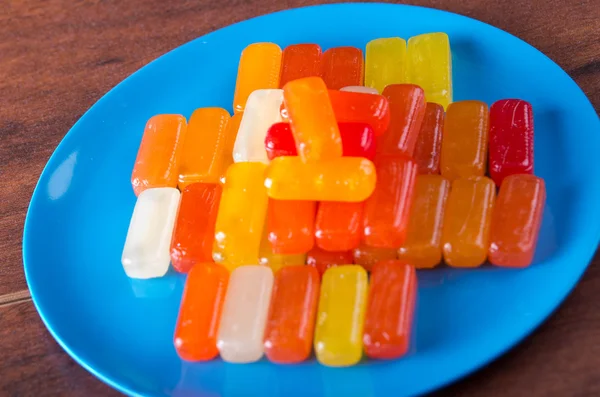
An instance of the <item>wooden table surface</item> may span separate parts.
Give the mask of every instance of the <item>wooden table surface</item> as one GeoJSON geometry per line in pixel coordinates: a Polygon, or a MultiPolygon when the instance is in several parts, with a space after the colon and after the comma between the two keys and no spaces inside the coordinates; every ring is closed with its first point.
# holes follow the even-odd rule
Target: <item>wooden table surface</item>
{"type": "MultiPolygon", "coordinates": [[[[301,0],[276,1],[204,0],[169,1],[157,0],[46,0],[2,0],[0,4],[0,353],[0,396],[110,396],[118,394],[88,373],[63,352],[45,329],[30,299],[23,273],[21,251],[22,230],[28,203],[43,166],[61,139],[79,117],[105,93],[124,78],[156,57],[196,37],[238,21],[287,8],[309,5],[317,2],[301,0]]],[[[558,311],[535,333],[506,355],[470,377],[433,395],[442,396],[600,396],[600,258],[598,254],[580,283],[558,311]]],[[[597,110],[600,106],[600,0],[446,0],[408,2],[443,9],[472,17],[496,26],[531,43],[563,67],[585,91],[597,110]]]]}

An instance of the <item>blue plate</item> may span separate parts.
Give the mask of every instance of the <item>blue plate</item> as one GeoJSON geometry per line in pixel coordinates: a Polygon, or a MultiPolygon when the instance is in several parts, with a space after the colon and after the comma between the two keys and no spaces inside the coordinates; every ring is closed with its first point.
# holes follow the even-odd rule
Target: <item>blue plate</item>
{"type": "Polygon", "coordinates": [[[538,326],[562,301],[582,275],[600,239],[600,172],[597,157],[600,152],[600,121],[580,88],[555,63],[526,43],[498,29],[472,19],[432,9],[384,4],[342,4],[290,10],[249,20],[203,36],[167,54],[138,71],[109,92],[83,116],[61,142],[42,173],[32,199],[25,225],[23,256],[28,284],[40,315],[55,339],[75,360],[106,383],[130,395],[293,396],[396,396],[425,393],[457,379],[499,356],[538,326]],[[305,42],[319,43],[323,48],[345,45],[362,47],[373,38],[396,36],[406,37],[433,31],[447,32],[452,40],[455,100],[478,99],[490,103],[501,98],[522,98],[533,103],[535,118],[535,173],[546,179],[548,200],[534,266],[524,270],[508,270],[489,267],[473,270],[440,269],[420,272],[414,351],[404,359],[388,362],[369,361],[347,369],[325,368],[312,360],[301,365],[281,366],[264,361],[248,365],[229,365],[218,360],[203,364],[184,363],[177,357],[171,341],[184,279],[173,272],[161,279],[146,281],[128,280],[121,266],[120,257],[135,199],[129,179],[146,120],[156,113],[180,113],[189,117],[195,108],[211,106],[231,107],[239,54],[247,44],[269,40],[283,46],[305,42]]]}

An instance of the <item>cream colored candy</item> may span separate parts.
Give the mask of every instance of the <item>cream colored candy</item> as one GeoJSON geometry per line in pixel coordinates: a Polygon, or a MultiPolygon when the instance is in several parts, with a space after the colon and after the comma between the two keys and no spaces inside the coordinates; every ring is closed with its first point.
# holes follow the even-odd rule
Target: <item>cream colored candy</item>
{"type": "Polygon", "coordinates": [[[263,354],[263,339],[269,307],[274,277],[270,268],[265,266],[251,265],[237,268],[231,274],[222,312],[217,345],[222,359],[227,362],[236,363],[249,363],[259,360],[263,354]]]}
{"type": "Polygon", "coordinates": [[[167,272],[170,261],[170,250],[171,239],[180,198],[180,192],[175,188],[166,187],[162,188],[152,188],[142,191],[138,197],[131,219],[122,255],[122,264],[126,273],[130,278],[145,279],[163,276],[167,272]]]}

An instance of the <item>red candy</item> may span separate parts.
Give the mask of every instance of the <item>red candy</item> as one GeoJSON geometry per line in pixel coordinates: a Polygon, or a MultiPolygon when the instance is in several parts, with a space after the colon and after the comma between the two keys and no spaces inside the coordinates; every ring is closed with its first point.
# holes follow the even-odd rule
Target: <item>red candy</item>
{"type": "Polygon", "coordinates": [[[362,218],[364,202],[320,202],[318,210],[315,225],[315,234],[317,246],[322,249],[328,251],[347,251],[358,247],[361,239],[361,234],[362,218]]]}
{"type": "Polygon", "coordinates": [[[341,265],[348,265],[353,263],[353,251],[339,251],[335,252],[322,250],[316,246],[307,254],[306,264],[309,266],[315,267],[321,275],[330,267],[341,265]]]}
{"type": "Polygon", "coordinates": [[[489,157],[489,174],[497,186],[501,185],[503,179],[507,176],[515,174],[532,174],[534,159],[534,130],[532,106],[526,101],[515,99],[506,99],[495,102],[490,108],[489,157]]]}
{"type": "Polygon", "coordinates": [[[402,357],[409,349],[416,300],[417,280],[415,268],[400,261],[389,260],[380,262],[374,266],[371,274],[368,301],[363,338],[365,352],[368,357],[378,359],[390,359],[402,357]]]}
{"type": "MultiPolygon", "coordinates": [[[[372,160],[375,154],[376,144],[373,130],[368,124],[362,123],[339,123],[338,125],[342,141],[343,149],[343,156],[354,157],[364,157],[372,160]]],[[[273,159],[280,156],[297,156],[297,151],[295,143],[289,123],[282,122],[275,124],[269,128],[265,140],[265,146],[269,160],[273,159]]]]}

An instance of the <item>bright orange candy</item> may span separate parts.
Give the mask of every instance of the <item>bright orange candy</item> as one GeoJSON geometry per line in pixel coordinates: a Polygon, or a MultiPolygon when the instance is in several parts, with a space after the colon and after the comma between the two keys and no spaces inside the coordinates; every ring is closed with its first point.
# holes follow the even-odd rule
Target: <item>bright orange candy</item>
{"type": "Polygon", "coordinates": [[[344,265],[348,265],[353,263],[353,255],[352,251],[339,251],[335,252],[322,250],[316,245],[312,250],[307,253],[306,265],[309,266],[315,267],[321,276],[329,267],[344,265]]]}
{"type": "Polygon", "coordinates": [[[227,126],[230,116],[226,110],[221,108],[201,108],[194,111],[191,117],[187,128],[179,174],[179,188],[183,189],[188,185],[195,182],[218,183],[225,172],[225,167],[229,165],[226,161],[227,154],[225,144],[226,140],[227,126]]]}
{"type": "Polygon", "coordinates": [[[331,202],[320,202],[319,205],[315,225],[315,236],[317,245],[323,250],[332,251],[347,251],[356,248],[360,243],[362,232],[362,221],[364,202],[358,202],[351,203],[345,202],[331,202]]]}
{"type": "Polygon", "coordinates": [[[494,265],[508,267],[527,267],[532,263],[541,225],[546,196],[545,184],[543,179],[529,174],[517,174],[506,177],[502,182],[492,215],[490,244],[488,252],[490,262],[494,265]]]}
{"type": "Polygon", "coordinates": [[[300,265],[281,268],[275,275],[270,307],[265,331],[264,348],[267,357],[271,362],[290,364],[304,361],[310,356],[320,287],[320,279],[318,271],[314,267],[300,265]]]}
{"type": "Polygon", "coordinates": [[[254,91],[260,89],[275,89],[279,87],[282,53],[281,48],[275,44],[271,43],[255,43],[246,47],[242,52],[239,64],[234,97],[233,108],[235,113],[243,112],[248,96],[254,91]]]}
{"type": "Polygon", "coordinates": [[[403,244],[405,239],[413,196],[416,173],[416,165],[413,160],[405,156],[384,156],[376,158],[377,184],[373,193],[365,202],[364,216],[363,243],[368,246],[382,248],[397,248],[403,244]]]}
{"type": "Polygon", "coordinates": [[[323,81],[318,77],[309,77],[290,82],[284,86],[284,101],[299,156],[306,162],[335,159],[342,156],[342,144],[337,121],[332,108],[327,89],[323,81]]]}
{"type": "Polygon", "coordinates": [[[297,44],[288,46],[283,51],[280,84],[280,88],[290,81],[302,78],[316,76],[321,77],[321,49],[319,45],[315,44],[297,44]]]}
{"type": "Polygon", "coordinates": [[[222,170],[222,174],[220,178],[220,182],[223,183],[225,182],[225,176],[228,168],[233,162],[233,149],[243,115],[243,111],[242,113],[237,113],[232,116],[227,124],[227,127],[225,135],[223,165],[222,170]]]}
{"type": "Polygon", "coordinates": [[[272,246],[273,253],[287,255],[302,254],[308,252],[314,246],[314,228],[315,222],[316,202],[312,201],[294,200],[279,200],[269,199],[267,213],[267,221],[268,239],[272,246]]]}
{"type": "Polygon", "coordinates": [[[137,196],[144,190],[148,188],[165,187],[176,187],[183,146],[183,141],[186,130],[186,119],[180,115],[163,114],[154,116],[147,122],[144,133],[138,152],[132,174],[131,181],[134,192],[137,196]]]}
{"type": "Polygon", "coordinates": [[[391,118],[388,130],[382,135],[377,147],[377,153],[385,155],[396,155],[401,154],[409,156],[413,155],[414,150],[422,123],[426,107],[424,91],[419,86],[407,84],[392,84],[384,88],[382,95],[388,100],[391,118]]]}
{"type": "Polygon", "coordinates": [[[440,158],[442,139],[442,134],[445,114],[442,105],[429,102],[426,106],[424,117],[414,150],[413,158],[417,164],[417,170],[418,174],[440,174],[440,158]]]}
{"type": "Polygon", "coordinates": [[[186,273],[197,263],[208,263],[213,262],[212,257],[216,219],[222,190],[221,186],[217,184],[194,183],[189,185],[182,191],[179,208],[171,243],[170,255],[172,264],[175,270],[182,273],[186,273]]]}
{"type": "Polygon", "coordinates": [[[353,250],[353,260],[354,264],[361,265],[365,270],[370,271],[377,262],[388,260],[393,260],[397,259],[397,249],[393,248],[379,248],[371,247],[364,245],[360,245],[359,247],[353,250]]]}
{"type": "Polygon", "coordinates": [[[496,193],[495,183],[486,177],[459,178],[453,182],[450,194],[448,198],[444,219],[442,237],[444,261],[450,266],[470,268],[477,267],[485,262],[489,243],[490,226],[496,193]]]}
{"type": "Polygon", "coordinates": [[[174,337],[174,345],[179,356],[186,361],[206,361],[215,358],[219,353],[216,344],[222,307],[228,283],[229,273],[224,267],[214,264],[197,263],[190,271],[187,278],[181,301],[174,337]]]}
{"type": "Polygon", "coordinates": [[[354,202],[363,201],[372,194],[375,187],[376,179],[375,168],[372,162],[364,158],[352,157],[343,157],[333,160],[320,162],[304,163],[298,156],[282,156],[274,159],[267,168],[265,175],[265,183],[269,197],[281,200],[343,201],[348,202],[354,202]]]}
{"type": "Polygon", "coordinates": [[[444,124],[441,154],[441,175],[451,180],[473,176],[483,176],[486,170],[489,127],[489,111],[486,103],[478,101],[461,101],[452,103],[448,106],[444,124]]]}
{"type": "Polygon", "coordinates": [[[450,189],[450,182],[439,175],[419,175],[416,179],[415,190],[406,239],[398,251],[399,259],[418,268],[433,268],[441,262],[442,256],[442,246],[441,239],[444,214],[447,199],[450,189]]]}
{"type": "Polygon", "coordinates": [[[391,359],[398,358],[406,354],[409,349],[416,303],[417,279],[415,268],[401,261],[390,260],[377,263],[371,273],[369,289],[367,310],[364,328],[363,343],[365,352],[368,357],[376,359],[391,359]]]}
{"type": "Polygon", "coordinates": [[[353,47],[336,47],[327,50],[323,53],[322,62],[322,76],[328,88],[337,90],[349,86],[362,86],[364,82],[364,65],[363,54],[360,49],[353,47]]]}

